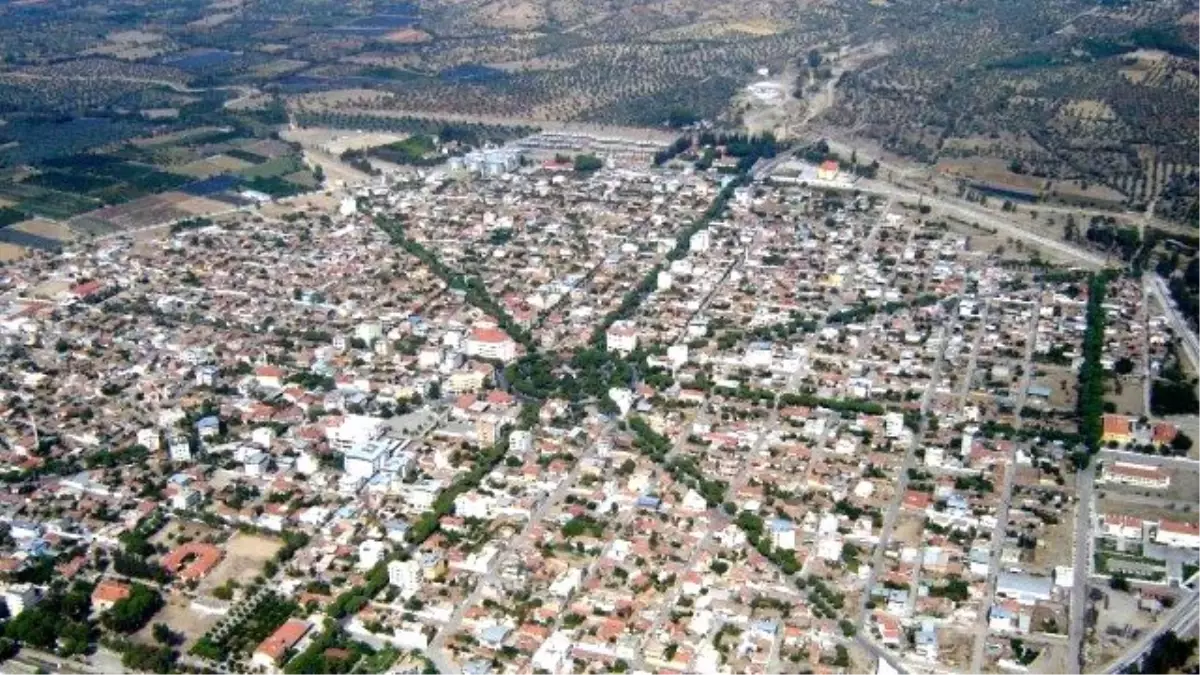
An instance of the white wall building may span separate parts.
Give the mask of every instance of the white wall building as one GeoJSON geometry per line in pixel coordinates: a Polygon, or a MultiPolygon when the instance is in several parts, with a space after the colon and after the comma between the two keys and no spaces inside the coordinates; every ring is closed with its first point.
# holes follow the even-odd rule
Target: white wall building
{"type": "Polygon", "coordinates": [[[608,351],[615,351],[627,354],[635,350],[638,343],[638,331],[636,325],[632,321],[620,320],[613,323],[606,331],[606,345],[608,351]]]}
{"type": "Polygon", "coordinates": [[[466,341],[466,351],[469,356],[508,362],[516,358],[517,343],[504,332],[496,328],[486,327],[476,327],[466,341]]]}

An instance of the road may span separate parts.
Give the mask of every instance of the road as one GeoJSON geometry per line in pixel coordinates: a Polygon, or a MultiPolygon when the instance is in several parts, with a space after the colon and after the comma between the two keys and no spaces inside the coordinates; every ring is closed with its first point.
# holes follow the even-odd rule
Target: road
{"type": "Polygon", "coordinates": [[[1156,274],[1146,273],[1144,282],[1163,308],[1171,327],[1183,346],[1183,351],[1194,368],[1200,368],[1200,340],[1193,328],[1179,312],[1163,279],[1156,274]]]}
{"type": "MultiPolygon", "coordinates": [[[[1015,476],[1017,472],[1016,459],[1017,443],[1012,443],[1013,448],[1006,460],[1003,490],[991,540],[991,550],[986,590],[979,611],[970,672],[982,672],[988,633],[988,616],[995,592],[1001,566],[1000,558],[1007,535],[1006,529],[1015,476]]],[[[1017,399],[1014,408],[1017,412],[1014,427],[1019,429],[1023,421],[1020,415],[1026,400],[1030,379],[1034,370],[1033,354],[1036,342],[1041,303],[1041,288],[1039,287],[1031,312],[1029,335],[1022,363],[1022,375],[1017,390],[1017,399]]]]}
{"type": "Polygon", "coordinates": [[[1101,458],[1117,461],[1130,462],[1151,466],[1192,471],[1200,471],[1200,461],[1187,457],[1154,455],[1104,448],[1099,451],[1101,458]]]}
{"type": "MultiPolygon", "coordinates": [[[[457,633],[466,611],[480,602],[484,590],[495,583],[498,572],[513,555],[523,550],[534,528],[538,526],[551,508],[560,502],[577,480],[587,460],[594,456],[596,445],[590,451],[581,457],[567,475],[534,511],[520,533],[514,538],[508,541],[503,553],[495,558],[486,573],[477,580],[471,592],[457,607],[449,619],[440,629],[430,643],[426,653],[442,674],[461,673],[461,668],[444,650],[446,640],[457,633]]],[[[600,437],[609,434],[615,426],[615,422],[610,422],[600,430],[600,437]]]]}
{"type": "Polygon", "coordinates": [[[860,602],[859,620],[858,625],[863,631],[868,624],[867,618],[867,603],[870,598],[870,589],[874,587],[876,578],[883,564],[884,554],[890,540],[907,486],[909,469],[915,468],[916,451],[928,425],[928,413],[941,379],[941,373],[951,332],[951,328],[957,324],[957,310],[951,318],[943,323],[938,341],[939,345],[937,357],[933,366],[930,381],[922,398],[918,430],[912,434],[906,450],[903,464],[899,470],[899,477],[894,497],[885,516],[878,543],[873,551],[871,563],[860,602]]]}
{"type": "Polygon", "coordinates": [[[1174,632],[1182,637],[1194,635],[1197,622],[1200,621],[1200,596],[1195,593],[1187,593],[1173,609],[1166,619],[1155,629],[1138,640],[1123,654],[1106,666],[1101,672],[1111,674],[1119,673],[1132,664],[1140,662],[1141,658],[1152,648],[1155,641],[1162,635],[1168,632],[1174,632]]]}
{"type": "MultiPolygon", "coordinates": [[[[761,451],[768,438],[772,436],[770,430],[778,427],[778,398],[777,396],[770,417],[754,444],[743,456],[735,477],[727,489],[726,494],[732,497],[743,487],[750,477],[750,472],[745,470],[749,461],[761,451]]],[[[718,530],[717,523],[723,522],[725,518],[718,506],[710,509],[709,523],[706,527],[704,535],[692,551],[683,570],[685,574],[690,570],[700,556],[711,549],[716,540],[713,534],[718,530]]],[[[645,637],[649,639],[656,635],[678,601],[683,589],[683,579],[681,574],[675,582],[669,598],[661,604],[652,625],[645,633],[645,637]]],[[[643,656],[644,650],[639,650],[632,666],[633,671],[647,671],[643,656]]],[[[669,462],[671,457],[681,446],[677,443],[664,461],[669,462]]],[[[685,441],[688,433],[681,433],[680,443],[685,441]]]]}
{"type": "Polygon", "coordinates": [[[1095,462],[1090,462],[1087,468],[1076,474],[1076,520],[1074,536],[1073,583],[1070,594],[1069,611],[1069,638],[1066,665],[1068,672],[1073,674],[1081,672],[1083,661],[1082,647],[1086,629],[1084,618],[1087,601],[1087,587],[1092,559],[1092,510],[1094,495],[1095,462]]]}

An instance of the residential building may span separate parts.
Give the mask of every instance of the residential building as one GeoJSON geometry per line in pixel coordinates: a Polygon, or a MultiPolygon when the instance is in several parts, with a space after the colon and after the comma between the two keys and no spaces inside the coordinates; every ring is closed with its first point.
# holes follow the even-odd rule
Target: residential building
{"type": "Polygon", "coordinates": [[[498,328],[490,327],[476,327],[466,340],[466,352],[468,356],[509,362],[516,358],[517,351],[517,344],[512,338],[498,328]]]}
{"type": "Polygon", "coordinates": [[[637,349],[638,341],[638,330],[636,324],[628,320],[615,321],[606,331],[606,342],[607,350],[628,354],[637,349]]]}

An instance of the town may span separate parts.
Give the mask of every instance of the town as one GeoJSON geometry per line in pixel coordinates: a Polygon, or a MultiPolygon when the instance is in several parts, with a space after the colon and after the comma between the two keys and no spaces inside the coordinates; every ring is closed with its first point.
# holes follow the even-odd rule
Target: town
{"type": "Polygon", "coordinates": [[[14,261],[0,270],[0,440],[0,572],[7,617],[0,643],[6,671],[377,673],[675,672],[776,673],[1118,672],[1148,656],[1160,642],[1194,637],[1198,611],[1200,461],[1193,443],[1195,410],[1163,409],[1181,388],[1194,398],[1195,356],[1153,279],[1085,263],[871,185],[846,162],[807,163],[779,151],[771,139],[709,138],[700,167],[673,159],[684,147],[566,156],[562,139],[544,137],[423,167],[169,226],[169,231],[119,233],[14,261]]]}

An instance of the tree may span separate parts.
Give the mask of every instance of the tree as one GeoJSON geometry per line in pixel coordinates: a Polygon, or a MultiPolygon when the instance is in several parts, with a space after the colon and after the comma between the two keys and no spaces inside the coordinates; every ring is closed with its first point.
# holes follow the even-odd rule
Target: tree
{"type": "Polygon", "coordinates": [[[1131,586],[1128,580],[1124,575],[1119,574],[1115,574],[1110,578],[1110,582],[1109,584],[1111,589],[1123,592],[1128,592],[1131,590],[1131,586]]]}
{"type": "Polygon", "coordinates": [[[588,154],[579,154],[574,157],[574,170],[579,173],[591,173],[596,171],[603,167],[603,162],[594,155],[588,154]]]}
{"type": "Polygon", "coordinates": [[[175,643],[176,636],[166,624],[160,623],[153,624],[152,634],[155,640],[161,644],[169,646],[175,643]]]}
{"type": "Polygon", "coordinates": [[[128,633],[140,629],[163,605],[162,597],[157,591],[139,583],[134,583],[131,587],[129,596],[116,602],[109,611],[104,614],[102,618],[103,623],[111,630],[128,633]]]}
{"type": "Polygon", "coordinates": [[[1185,433],[1183,431],[1179,431],[1171,442],[1172,449],[1183,452],[1190,450],[1193,444],[1193,440],[1185,433]]]}

